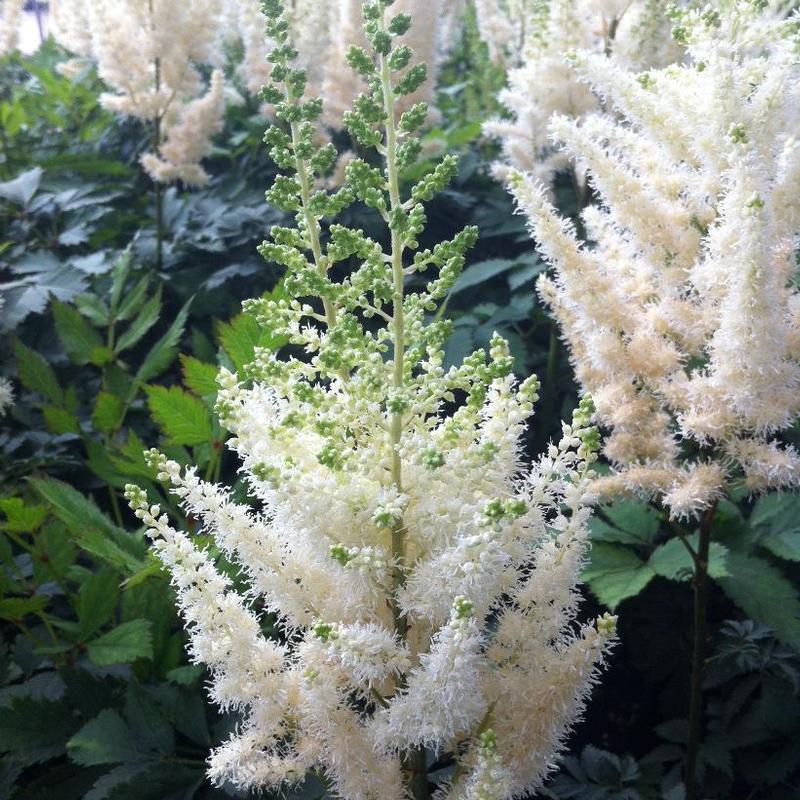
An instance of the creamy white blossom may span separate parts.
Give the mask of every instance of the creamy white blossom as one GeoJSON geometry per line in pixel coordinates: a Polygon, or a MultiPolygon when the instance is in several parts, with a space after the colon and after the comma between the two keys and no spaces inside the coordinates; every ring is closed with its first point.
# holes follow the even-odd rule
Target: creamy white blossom
{"type": "Polygon", "coordinates": [[[3,0],[0,4],[0,56],[15,50],[18,45],[20,28],[22,21],[22,12],[25,5],[25,0],[3,0]]]}
{"type": "Polygon", "coordinates": [[[690,63],[637,73],[604,56],[582,50],[573,60],[576,72],[607,104],[608,112],[578,120],[554,116],[550,129],[566,155],[587,172],[601,205],[585,209],[581,219],[588,241],[582,243],[571,223],[559,217],[533,176],[516,176],[512,189],[545,258],[554,266],[554,275],[543,277],[537,288],[561,325],[579,381],[595,400],[600,421],[611,429],[603,449],[618,471],[597,484],[602,492],[637,491],[662,499],[675,517],[693,517],[709,507],[739,474],[752,491],[800,485],[797,451],[780,443],[778,434],[794,422],[800,412],[800,296],[793,281],[800,212],[796,189],[800,172],[800,148],[795,137],[800,123],[800,70],[794,21],[764,4],[747,2],[683,13],[676,18],[676,36],[687,45],[690,63]]]}
{"type": "MultiPolygon", "coordinates": [[[[524,171],[543,183],[550,183],[557,172],[570,166],[569,157],[551,142],[548,122],[553,114],[560,114],[570,119],[581,119],[602,109],[602,98],[573,70],[570,60],[575,53],[582,51],[611,56],[615,63],[627,68],[640,69],[665,66],[680,57],[682,48],[669,37],[670,26],[666,14],[666,4],[644,0],[553,0],[544,3],[539,0],[528,14],[512,14],[509,20],[527,20],[526,30],[515,35],[520,41],[518,61],[508,73],[508,86],[498,96],[511,118],[496,118],[484,124],[484,133],[500,141],[503,156],[492,166],[496,176],[506,177],[511,169],[524,171]]],[[[499,5],[500,0],[482,0],[477,6],[499,5]]],[[[585,177],[578,171],[576,177],[581,185],[585,177]]]]}
{"type": "Polygon", "coordinates": [[[0,415],[5,414],[14,402],[14,393],[13,386],[8,378],[0,377],[0,415]]]}
{"type": "Polygon", "coordinates": [[[182,180],[189,184],[202,185],[208,178],[199,161],[210,151],[210,139],[220,129],[224,110],[222,73],[215,71],[209,87],[204,84],[200,68],[208,65],[221,66],[224,60],[223,43],[230,34],[228,3],[223,0],[187,0],[178,4],[166,0],[55,0],[52,11],[52,29],[54,37],[77,57],[61,66],[67,74],[74,72],[83,61],[95,62],[100,76],[110,89],[99,98],[104,107],[151,123],[154,129],[153,151],[144,155],[142,163],[153,179],[159,182],[182,180]]]}
{"type": "Polygon", "coordinates": [[[273,81],[263,91],[280,123],[269,128],[264,141],[283,170],[267,194],[271,202],[296,214],[297,228],[274,226],[259,252],[287,269],[283,281],[289,299],[247,301],[245,310],[294,348],[284,359],[261,347],[242,375],[220,370],[217,405],[252,500],[252,507],[153,450],[147,453],[148,464],[239,573],[247,592],[236,595],[210,558],[188,535],[175,529],[135,486],[126,488],[131,504],[148,528],[158,556],[170,571],[188,627],[193,658],[212,668],[212,699],[243,714],[241,728],[211,756],[211,778],[249,788],[275,788],[300,780],[309,768],[322,770],[338,796],[352,800],[396,800],[428,797],[426,750],[459,762],[460,778],[440,790],[439,797],[506,800],[541,787],[614,639],[613,617],[582,626],[577,623],[578,582],[587,547],[593,461],[599,440],[590,400],[584,398],[558,443],[532,465],[523,459],[522,438],[537,396],[537,379],[517,380],[507,342],[495,333],[488,353],[478,350],[458,365],[445,367],[444,342],[452,323],[426,320],[456,281],[478,232],[471,227],[425,251],[416,242],[425,225],[425,204],[453,178],[456,160],[448,155],[402,199],[397,168],[425,117],[424,108],[397,121],[395,99],[417,92],[419,75],[401,45],[410,21],[384,1],[365,4],[365,49],[351,55],[375,87],[346,118],[359,143],[376,149],[384,169],[352,158],[344,188],[316,192],[313,181],[332,164],[336,151],[316,141],[314,123],[322,114],[286,44],[290,27],[277,0],[266,0],[267,31],[274,40],[273,81]],[[390,227],[388,251],[362,232],[334,223],[325,231],[319,221],[360,198],[390,227]],[[282,643],[263,634],[255,607],[277,618],[282,643]],[[417,292],[406,291],[405,277],[417,273],[428,279],[417,292]]]}

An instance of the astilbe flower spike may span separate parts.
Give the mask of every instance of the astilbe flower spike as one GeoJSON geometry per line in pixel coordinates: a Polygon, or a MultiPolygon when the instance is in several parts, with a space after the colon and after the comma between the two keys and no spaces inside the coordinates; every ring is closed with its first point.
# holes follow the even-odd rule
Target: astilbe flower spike
{"type": "Polygon", "coordinates": [[[53,0],[51,12],[51,27],[55,39],[76,57],[59,65],[66,74],[77,72],[87,60],[95,63],[100,76],[110,89],[99,97],[102,107],[152,123],[154,130],[153,149],[141,157],[143,168],[157,183],[170,183],[179,180],[188,185],[202,186],[210,179],[200,163],[212,150],[211,138],[222,129],[225,101],[222,69],[216,68],[206,88],[200,68],[209,65],[220,67],[224,61],[223,43],[228,30],[224,23],[227,9],[224,0],[185,0],[179,3],[159,0],[53,0]]]}
{"type": "MultiPolygon", "coordinates": [[[[501,156],[493,165],[493,173],[503,180],[514,170],[523,171],[545,184],[551,184],[557,173],[571,167],[569,156],[551,142],[547,124],[555,113],[578,120],[602,110],[602,98],[577,74],[570,61],[572,55],[579,51],[613,55],[615,64],[638,70],[665,66],[679,59],[684,48],[669,36],[670,25],[665,2],[650,0],[535,0],[536,12],[531,11],[524,17],[527,21],[519,62],[509,71],[507,87],[500,92],[499,99],[509,114],[486,121],[483,133],[498,140],[502,149],[501,156]]],[[[585,175],[578,169],[575,174],[576,184],[582,194],[585,190],[585,175]]]]}
{"type": "Polygon", "coordinates": [[[17,49],[19,42],[19,34],[22,21],[22,14],[25,4],[24,0],[3,0],[0,3],[0,56],[9,53],[17,49]]]}
{"type": "Polygon", "coordinates": [[[269,201],[295,214],[295,227],[274,226],[260,249],[266,259],[284,266],[287,300],[249,300],[246,310],[306,355],[281,358],[263,348],[243,375],[220,371],[218,407],[256,507],[239,504],[227,488],[209,483],[153,450],[147,461],[229,561],[239,566],[249,592],[240,595],[188,533],[176,529],[138,487],[128,486],[127,499],[150,531],[156,553],[169,570],[189,632],[191,655],[211,671],[211,699],[242,714],[242,725],[210,758],[211,779],[244,787],[276,788],[299,780],[312,768],[323,771],[335,795],[350,800],[394,800],[429,797],[427,753],[456,762],[453,778],[435,791],[438,798],[481,800],[519,797],[541,785],[583,705],[614,637],[614,617],[577,625],[578,581],[587,546],[591,469],[599,439],[590,400],[584,398],[558,444],[526,469],[519,443],[538,391],[535,377],[517,383],[507,342],[495,334],[489,354],[478,350],[457,366],[445,368],[443,344],[452,324],[427,318],[455,283],[478,232],[471,227],[429,249],[420,248],[426,205],[455,175],[456,160],[448,155],[405,194],[400,175],[420,151],[414,132],[426,118],[425,105],[413,105],[397,118],[396,102],[418,90],[426,75],[403,41],[412,19],[390,12],[391,0],[364,4],[365,48],[353,46],[347,57],[370,87],[343,116],[352,135],[374,158],[350,161],[346,185],[334,192],[312,188],[337,158],[333,146],[315,143],[322,103],[307,96],[305,71],[296,67],[289,22],[279,0],[263,0],[267,36],[273,41],[271,81],[262,92],[279,120],[265,134],[271,156],[283,171],[268,192],[269,201]],[[361,231],[329,221],[356,200],[372,208],[388,227],[388,250],[361,231]],[[278,620],[281,641],[264,635],[253,598],[278,620]]]}
{"type": "Polygon", "coordinates": [[[605,493],[636,491],[663,501],[674,517],[696,518],[737,481],[753,492],[800,485],[800,455],[779,436],[800,414],[800,295],[793,281],[800,212],[796,189],[800,175],[800,63],[798,59],[797,19],[755,0],[675,14],[675,35],[688,49],[689,64],[637,73],[623,68],[612,58],[587,52],[576,53],[573,68],[605,101],[610,113],[588,116],[582,123],[557,115],[551,123],[552,135],[589,175],[600,205],[587,208],[581,216],[588,242],[580,241],[572,224],[558,216],[532,175],[514,175],[511,188],[553,273],[541,279],[537,289],[558,320],[580,382],[596,401],[599,420],[610,430],[603,451],[618,469],[595,487],[605,493]]]}

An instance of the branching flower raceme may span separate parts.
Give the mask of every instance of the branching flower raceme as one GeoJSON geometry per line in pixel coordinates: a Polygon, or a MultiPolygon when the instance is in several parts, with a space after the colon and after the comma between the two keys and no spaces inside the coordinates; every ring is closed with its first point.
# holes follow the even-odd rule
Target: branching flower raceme
{"type": "MultiPolygon", "coordinates": [[[[306,72],[306,97],[324,97],[324,124],[334,130],[342,130],[344,126],[343,113],[351,108],[356,97],[366,89],[364,78],[347,64],[347,50],[352,43],[367,44],[362,31],[361,0],[336,0],[322,4],[315,0],[293,0],[286,4],[286,14],[299,64],[306,72]]],[[[275,43],[265,38],[259,0],[235,0],[239,17],[239,34],[244,45],[244,55],[241,71],[248,89],[256,93],[270,78],[272,66],[268,56],[275,43]]],[[[408,46],[429,65],[429,76],[433,77],[440,57],[442,30],[445,23],[446,5],[442,0],[398,0],[398,11],[412,15],[418,22],[408,34],[408,46]]],[[[398,114],[417,102],[425,101],[433,114],[434,81],[425,81],[415,92],[398,99],[398,114]]]]}
{"type": "Polygon", "coordinates": [[[157,0],[57,0],[52,7],[52,28],[55,38],[79,58],[62,66],[68,72],[77,70],[82,59],[96,62],[99,75],[111,89],[99,98],[103,107],[152,123],[154,128],[153,151],[142,155],[142,165],[156,182],[169,183],[179,180],[190,185],[204,185],[209,177],[199,162],[211,152],[211,139],[222,127],[225,101],[223,73],[216,69],[207,87],[198,68],[202,65],[221,65],[224,58],[222,45],[227,27],[224,0],[189,0],[179,3],[157,0]]]}
{"type": "Polygon", "coordinates": [[[613,55],[616,64],[632,69],[640,69],[666,66],[681,56],[683,48],[669,36],[670,26],[665,10],[667,4],[650,0],[552,0],[537,3],[535,12],[529,10],[519,65],[508,73],[508,86],[498,95],[511,117],[490,120],[484,126],[484,133],[500,141],[503,156],[492,166],[497,177],[506,178],[512,169],[524,171],[543,183],[550,183],[556,173],[570,167],[569,157],[550,142],[547,123],[555,112],[576,120],[601,110],[601,100],[577,74],[569,62],[569,55],[579,51],[613,55]]]}
{"type": "Polygon", "coordinates": [[[520,441],[538,391],[535,377],[517,383],[507,343],[495,335],[489,354],[478,350],[459,365],[445,368],[443,346],[451,323],[430,317],[458,276],[478,232],[472,227],[426,250],[418,242],[426,226],[426,205],[453,177],[458,165],[450,155],[405,192],[400,177],[422,146],[413,134],[428,114],[423,103],[396,115],[396,104],[419,89],[426,75],[404,41],[412,19],[391,9],[391,0],[364,4],[366,48],[351,46],[347,61],[363,75],[368,89],[343,116],[348,128],[369,158],[351,160],[345,185],[334,192],[312,188],[337,158],[334,146],[315,143],[322,103],[308,96],[280,0],[265,0],[266,34],[276,43],[263,99],[274,105],[277,122],[264,136],[272,157],[283,171],[268,192],[269,201],[296,214],[296,227],[273,227],[260,253],[284,267],[288,300],[253,300],[245,308],[272,331],[288,337],[294,350],[284,359],[260,349],[244,376],[221,370],[218,404],[254,505],[239,504],[229,489],[209,483],[154,450],[147,457],[168,488],[241,573],[249,588],[241,595],[190,535],[180,530],[134,485],[126,489],[130,503],[147,527],[160,560],[169,569],[189,632],[191,655],[210,670],[212,700],[243,715],[241,727],[210,758],[210,777],[245,787],[277,788],[317,768],[338,796],[352,800],[394,800],[429,797],[427,754],[455,763],[453,777],[435,790],[441,799],[516,798],[540,786],[584,704],[615,634],[612,616],[584,626],[576,623],[579,573],[586,554],[592,465],[599,440],[590,400],[584,399],[558,444],[525,468],[520,441]],[[387,224],[386,245],[331,219],[354,201],[367,205],[387,224]],[[262,633],[259,608],[273,615],[284,635],[278,640],[262,633]]]}
{"type": "Polygon", "coordinates": [[[601,205],[584,210],[583,221],[589,243],[580,242],[571,224],[559,217],[530,175],[512,178],[513,192],[555,274],[541,279],[538,290],[557,318],[570,349],[578,380],[595,400],[600,421],[611,429],[603,449],[618,471],[599,485],[605,491],[639,491],[662,500],[674,517],[693,517],[710,507],[732,481],[741,479],[751,492],[799,485],[800,455],[778,435],[797,419],[800,408],[800,297],[793,280],[800,212],[796,188],[800,177],[800,69],[795,18],[786,19],[755,0],[678,14],[674,35],[687,46],[691,64],[635,73],[604,57],[583,51],[574,58],[575,69],[619,116],[593,115],[580,123],[561,115],[550,126],[567,154],[587,170],[601,205]]]}

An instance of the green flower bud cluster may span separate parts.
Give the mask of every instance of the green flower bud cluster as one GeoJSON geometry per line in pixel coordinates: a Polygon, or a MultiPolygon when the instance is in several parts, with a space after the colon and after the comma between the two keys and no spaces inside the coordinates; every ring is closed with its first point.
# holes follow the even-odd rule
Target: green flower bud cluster
{"type": "Polygon", "coordinates": [[[315,636],[324,642],[335,640],[338,636],[335,625],[323,622],[318,622],[313,627],[313,632],[315,636]]]}
{"type": "Polygon", "coordinates": [[[497,748],[497,737],[495,731],[492,729],[487,729],[480,735],[479,745],[482,752],[488,755],[496,752],[497,748]]]}
{"type": "Polygon", "coordinates": [[[511,498],[504,500],[496,498],[488,502],[484,509],[484,515],[487,523],[492,523],[496,524],[505,519],[512,520],[519,518],[527,512],[528,508],[526,502],[520,498],[511,498]]]}
{"type": "Polygon", "coordinates": [[[471,601],[461,596],[455,598],[453,605],[453,614],[457,620],[467,620],[474,616],[475,610],[474,603],[471,601]]]}
{"type": "Polygon", "coordinates": [[[581,398],[578,408],[573,413],[573,428],[575,435],[581,440],[581,446],[578,451],[579,456],[588,462],[596,461],[601,442],[599,429],[591,423],[596,411],[594,403],[590,396],[587,395],[581,398]]]}

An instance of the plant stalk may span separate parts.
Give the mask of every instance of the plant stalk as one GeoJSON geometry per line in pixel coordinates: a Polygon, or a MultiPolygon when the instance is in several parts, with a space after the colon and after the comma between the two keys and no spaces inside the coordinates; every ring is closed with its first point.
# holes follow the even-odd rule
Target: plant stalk
{"type": "MultiPolygon", "coordinates": [[[[156,239],[156,269],[160,272],[163,267],[163,191],[161,183],[154,179],[156,239]]],[[[157,155],[161,142],[161,126],[163,110],[154,117],[153,149],[157,155]]],[[[154,83],[156,94],[161,91],[161,69],[160,58],[156,57],[154,61],[154,83]]],[[[149,0],[149,8],[151,23],[153,25],[153,0],[149,0]]]]}
{"type": "Polygon", "coordinates": [[[697,776],[697,763],[700,743],[702,723],[702,686],[707,632],[708,568],[711,534],[711,527],[716,507],[716,501],[704,514],[700,522],[698,546],[694,563],[694,630],[692,668],[690,687],[690,707],[689,726],[685,770],[686,800],[696,800],[698,795],[697,776]]]}
{"type": "MultiPolygon", "coordinates": [[[[391,258],[393,281],[393,309],[392,318],[393,340],[393,387],[398,391],[404,389],[405,357],[403,242],[398,231],[391,230],[391,258]]],[[[384,102],[386,138],[385,142],[386,173],[392,212],[401,207],[401,203],[397,162],[397,133],[395,121],[395,100],[388,60],[383,54],[380,58],[381,83],[384,102]]],[[[405,525],[401,519],[392,526],[392,550],[394,559],[393,590],[390,600],[395,630],[399,637],[405,641],[408,633],[408,624],[397,601],[397,593],[405,581],[405,525]]],[[[413,800],[426,800],[430,797],[427,776],[427,763],[425,747],[415,747],[404,752],[400,758],[407,788],[413,800]]],[[[402,465],[399,449],[403,428],[402,411],[392,413],[391,426],[392,466],[392,480],[398,491],[402,493],[402,465]]],[[[397,678],[397,691],[405,687],[407,678],[403,675],[397,678]]]]}
{"type": "MultiPolygon", "coordinates": [[[[163,190],[161,182],[153,179],[155,203],[156,245],[156,269],[160,272],[163,267],[163,190]]],[[[157,153],[160,147],[161,141],[161,116],[157,115],[154,121],[153,149],[157,153]]],[[[160,91],[160,64],[159,59],[155,59],[156,90],[160,91]]]]}

